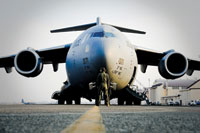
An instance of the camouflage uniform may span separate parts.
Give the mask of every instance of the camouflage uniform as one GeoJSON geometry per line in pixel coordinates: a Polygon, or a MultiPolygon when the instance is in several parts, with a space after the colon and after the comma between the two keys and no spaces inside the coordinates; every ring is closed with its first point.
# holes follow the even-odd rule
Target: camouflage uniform
{"type": "Polygon", "coordinates": [[[98,107],[101,102],[102,95],[102,91],[104,94],[105,104],[108,106],[110,106],[109,90],[109,88],[110,83],[109,76],[106,72],[105,74],[105,70],[102,71],[102,72],[98,74],[97,81],[97,91],[98,89],[96,100],[96,104],[98,107]]]}

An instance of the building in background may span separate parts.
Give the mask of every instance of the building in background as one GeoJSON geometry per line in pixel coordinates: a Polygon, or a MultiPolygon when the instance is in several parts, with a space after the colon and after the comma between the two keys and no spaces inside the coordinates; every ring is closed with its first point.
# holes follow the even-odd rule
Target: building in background
{"type": "Polygon", "coordinates": [[[187,89],[180,90],[180,98],[182,101],[182,105],[187,105],[191,102],[193,101],[195,102],[200,101],[200,80],[195,81],[192,85],[191,83],[190,87],[189,85],[187,89]]]}
{"type": "Polygon", "coordinates": [[[150,92],[149,99],[151,103],[166,105],[169,104],[175,104],[188,105],[188,103],[192,101],[196,101],[200,99],[200,80],[167,80],[157,79],[159,80],[155,80],[153,85],[150,89],[150,92]]]}

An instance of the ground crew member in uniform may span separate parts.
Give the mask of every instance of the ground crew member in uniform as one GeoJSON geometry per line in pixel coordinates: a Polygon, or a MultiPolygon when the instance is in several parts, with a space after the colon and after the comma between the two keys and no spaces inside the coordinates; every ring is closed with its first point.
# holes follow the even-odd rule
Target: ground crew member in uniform
{"type": "Polygon", "coordinates": [[[106,72],[106,69],[105,68],[101,68],[100,71],[99,75],[98,73],[97,82],[96,82],[98,93],[97,91],[96,104],[98,107],[101,102],[102,92],[104,93],[105,104],[108,106],[110,106],[110,102],[109,91],[110,81],[109,76],[106,72]]]}

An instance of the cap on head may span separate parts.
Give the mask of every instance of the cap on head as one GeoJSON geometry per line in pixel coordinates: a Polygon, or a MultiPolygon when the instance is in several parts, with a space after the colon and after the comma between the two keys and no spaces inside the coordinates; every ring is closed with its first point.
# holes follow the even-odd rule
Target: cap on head
{"type": "Polygon", "coordinates": [[[100,70],[100,72],[106,72],[105,66],[104,68],[103,66],[100,70]]]}

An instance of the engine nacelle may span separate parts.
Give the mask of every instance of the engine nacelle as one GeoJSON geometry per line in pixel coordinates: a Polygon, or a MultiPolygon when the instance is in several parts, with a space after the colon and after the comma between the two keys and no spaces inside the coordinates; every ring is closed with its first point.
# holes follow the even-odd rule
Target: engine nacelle
{"type": "Polygon", "coordinates": [[[182,76],[187,72],[188,68],[188,61],[185,56],[179,53],[172,51],[168,53],[160,60],[160,62],[158,66],[159,71],[162,77],[166,78],[167,79],[174,79],[178,78],[182,76]]]}
{"type": "Polygon", "coordinates": [[[41,60],[39,55],[32,49],[26,49],[28,50],[24,50],[20,52],[15,56],[14,63],[15,68],[18,73],[26,77],[34,77],[38,76],[41,72],[43,68],[43,64],[41,60]]]}

